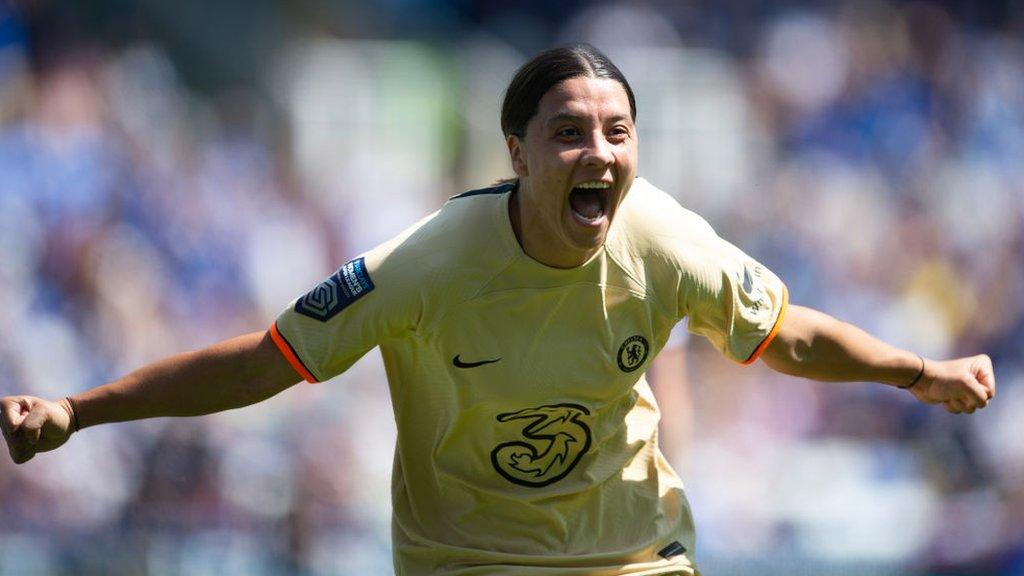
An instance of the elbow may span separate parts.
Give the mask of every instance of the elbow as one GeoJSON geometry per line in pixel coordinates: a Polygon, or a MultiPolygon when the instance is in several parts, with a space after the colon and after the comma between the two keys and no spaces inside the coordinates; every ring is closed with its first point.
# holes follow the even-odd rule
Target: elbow
{"type": "Polygon", "coordinates": [[[769,367],[778,372],[797,377],[810,377],[815,364],[821,361],[821,339],[825,335],[822,329],[826,316],[813,310],[795,305],[789,305],[785,318],[775,338],[767,348],[764,355],[764,360],[769,367]]]}
{"type": "Polygon", "coordinates": [[[793,362],[798,365],[803,366],[810,364],[812,360],[814,347],[811,341],[803,339],[799,339],[791,344],[791,354],[793,362]]]}
{"type": "Polygon", "coordinates": [[[814,348],[811,341],[800,339],[791,344],[790,365],[791,369],[789,375],[800,377],[808,377],[808,368],[813,365],[813,352],[814,348]]]}
{"type": "Polygon", "coordinates": [[[773,370],[793,377],[808,377],[810,369],[814,362],[814,350],[813,343],[809,340],[801,338],[783,339],[778,337],[766,350],[762,359],[773,370]]]}

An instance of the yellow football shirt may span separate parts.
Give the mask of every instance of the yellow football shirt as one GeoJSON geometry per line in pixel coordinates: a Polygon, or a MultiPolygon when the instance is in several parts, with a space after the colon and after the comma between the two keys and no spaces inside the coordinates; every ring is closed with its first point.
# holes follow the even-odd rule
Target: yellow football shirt
{"type": "Polygon", "coordinates": [[[739,362],[752,362],[772,338],[786,305],[786,288],[774,274],[722,239],[700,218],[639,177],[625,198],[602,249],[584,265],[571,269],[549,268],[524,254],[509,223],[508,206],[512,184],[461,194],[399,236],[352,261],[283,311],[270,330],[277,345],[307,381],[324,381],[344,371],[374,346],[381,346],[398,428],[393,477],[393,536],[395,568],[398,575],[613,575],[694,574],[694,527],[681,482],[657,449],[658,410],[643,373],[680,318],[689,317],[689,329],[710,339],[725,355],[739,362]]]}

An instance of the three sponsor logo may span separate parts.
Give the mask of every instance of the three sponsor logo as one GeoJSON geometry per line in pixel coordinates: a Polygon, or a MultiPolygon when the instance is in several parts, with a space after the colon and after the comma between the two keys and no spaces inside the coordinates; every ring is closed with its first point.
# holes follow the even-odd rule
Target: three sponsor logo
{"type": "MultiPolygon", "coordinates": [[[[516,439],[501,443],[492,449],[490,456],[493,469],[505,479],[517,485],[536,488],[547,486],[565,478],[577,465],[593,444],[591,429],[587,421],[591,413],[585,406],[571,402],[538,406],[499,414],[495,418],[501,425],[520,424],[519,435],[516,439]]],[[[638,334],[629,337],[619,346],[616,363],[623,372],[630,373],[641,367],[649,355],[650,347],[646,338],[638,334]]],[[[477,362],[463,362],[457,354],[452,361],[455,366],[465,368],[496,362],[502,358],[477,362]]]]}
{"type": "Polygon", "coordinates": [[[590,428],[583,418],[591,413],[586,407],[577,404],[565,403],[541,406],[499,414],[496,418],[499,423],[528,422],[520,430],[520,438],[497,445],[491,452],[491,464],[499,474],[510,482],[526,487],[541,487],[549,485],[566,477],[590,448],[592,439],[590,428]]]}

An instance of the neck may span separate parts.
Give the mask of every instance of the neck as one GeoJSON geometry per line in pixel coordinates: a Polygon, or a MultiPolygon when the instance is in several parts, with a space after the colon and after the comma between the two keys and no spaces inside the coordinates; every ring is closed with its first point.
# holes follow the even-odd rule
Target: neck
{"type": "Polygon", "coordinates": [[[517,241],[525,254],[534,260],[549,267],[566,269],[578,267],[586,262],[596,253],[599,248],[590,251],[582,250],[559,250],[552,242],[545,239],[543,232],[528,215],[528,209],[522,201],[520,189],[523,184],[521,179],[512,192],[509,204],[509,218],[517,241]]]}

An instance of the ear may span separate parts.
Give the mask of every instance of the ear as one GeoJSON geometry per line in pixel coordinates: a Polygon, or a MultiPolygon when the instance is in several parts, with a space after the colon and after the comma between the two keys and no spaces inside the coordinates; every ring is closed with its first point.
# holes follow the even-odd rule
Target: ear
{"type": "Polygon", "coordinates": [[[515,135],[509,135],[506,140],[506,143],[509,151],[512,168],[518,177],[524,177],[528,176],[528,169],[523,148],[523,144],[520,138],[515,135]]]}

